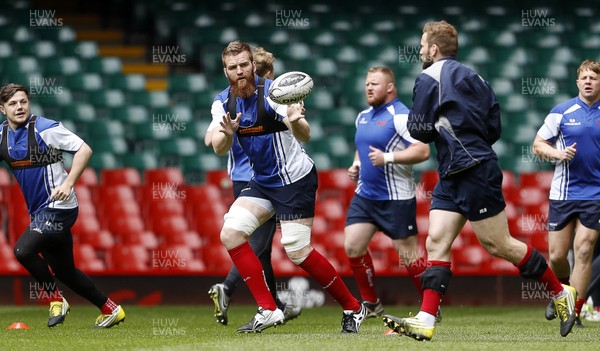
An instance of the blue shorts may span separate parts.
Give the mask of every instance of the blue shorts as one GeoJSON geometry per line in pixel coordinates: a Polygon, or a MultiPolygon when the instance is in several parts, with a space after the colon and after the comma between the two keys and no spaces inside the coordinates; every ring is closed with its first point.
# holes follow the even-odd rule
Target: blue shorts
{"type": "Polygon", "coordinates": [[[276,219],[282,221],[288,221],[303,218],[314,218],[316,193],[318,185],[318,176],[315,166],[304,178],[292,184],[280,187],[265,187],[258,184],[252,179],[245,188],[241,190],[239,197],[254,197],[269,200],[275,209],[276,215],[276,219]]]}
{"type": "Polygon", "coordinates": [[[40,232],[44,234],[57,234],[70,233],[70,230],[75,223],[78,215],[78,208],[68,209],[56,209],[47,207],[31,217],[31,222],[29,228],[34,231],[40,232]]]}
{"type": "Polygon", "coordinates": [[[506,206],[502,192],[502,182],[503,176],[496,160],[486,160],[478,164],[465,170],[440,179],[434,188],[432,196],[432,201],[431,210],[436,209],[456,212],[461,214],[470,221],[476,221],[485,219],[496,215],[502,211],[506,206]]]}
{"type": "Polygon", "coordinates": [[[357,223],[371,223],[393,240],[406,238],[418,234],[416,219],[416,198],[405,200],[370,200],[355,194],[350,204],[347,215],[346,222],[346,226],[357,223]]]}
{"type": "Polygon", "coordinates": [[[600,230],[600,201],[596,200],[550,200],[548,218],[548,231],[558,231],[562,229],[574,219],[579,219],[582,225],[588,228],[596,230],[600,230]]]}

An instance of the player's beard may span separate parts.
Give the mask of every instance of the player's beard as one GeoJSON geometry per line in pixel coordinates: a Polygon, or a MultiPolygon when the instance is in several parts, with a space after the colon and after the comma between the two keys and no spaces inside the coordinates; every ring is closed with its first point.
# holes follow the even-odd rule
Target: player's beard
{"type": "Polygon", "coordinates": [[[254,82],[254,74],[250,74],[242,79],[243,80],[237,79],[232,82],[230,78],[231,91],[235,97],[247,98],[253,95],[256,89],[254,82]]]}
{"type": "Polygon", "coordinates": [[[426,56],[425,60],[423,61],[422,68],[425,69],[429,68],[434,62],[433,63],[433,58],[430,56],[426,56]]]}
{"type": "Polygon", "coordinates": [[[368,95],[367,98],[367,103],[372,106],[377,107],[381,105],[385,102],[385,96],[382,96],[378,97],[375,95],[373,95],[370,99],[368,95]]]}

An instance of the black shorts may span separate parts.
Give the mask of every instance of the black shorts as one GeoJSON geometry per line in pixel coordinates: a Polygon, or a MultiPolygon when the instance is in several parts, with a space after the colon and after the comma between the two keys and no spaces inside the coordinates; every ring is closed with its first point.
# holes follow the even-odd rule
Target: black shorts
{"type": "Polygon", "coordinates": [[[78,208],[68,209],[55,209],[46,207],[36,214],[31,217],[30,230],[36,231],[45,234],[51,234],[49,235],[57,234],[70,233],[70,230],[75,223],[78,215],[78,208]]]}
{"type": "Polygon", "coordinates": [[[240,192],[239,197],[254,197],[269,200],[275,209],[277,220],[284,221],[296,220],[302,218],[314,218],[316,193],[318,185],[318,176],[315,166],[304,178],[292,184],[280,187],[265,187],[258,184],[252,180],[240,192]]]}
{"type": "Polygon", "coordinates": [[[450,211],[460,213],[469,220],[474,221],[482,220],[496,215],[502,211],[506,206],[502,192],[502,182],[503,176],[496,160],[485,160],[479,164],[460,172],[439,180],[435,187],[433,192],[431,210],[436,209],[450,211]]]}
{"type": "Polygon", "coordinates": [[[346,222],[346,226],[357,223],[371,223],[393,240],[406,238],[418,234],[416,219],[416,198],[405,200],[370,200],[355,194],[350,204],[347,215],[346,222]]]}
{"type": "Polygon", "coordinates": [[[579,219],[582,225],[588,228],[596,230],[600,230],[600,201],[596,200],[550,200],[548,219],[548,231],[557,231],[561,230],[574,219],[579,219]]]}

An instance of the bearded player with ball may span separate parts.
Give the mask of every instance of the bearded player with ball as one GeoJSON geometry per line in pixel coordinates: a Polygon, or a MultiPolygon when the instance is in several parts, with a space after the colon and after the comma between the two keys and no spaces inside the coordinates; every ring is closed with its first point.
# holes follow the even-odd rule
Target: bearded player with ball
{"type": "Polygon", "coordinates": [[[305,120],[303,104],[298,103],[311,93],[312,81],[308,75],[300,72],[292,72],[281,75],[275,82],[255,76],[255,67],[250,46],[242,41],[232,41],[222,52],[223,70],[231,85],[216,97],[211,110],[213,118],[220,120],[220,130],[215,130],[212,136],[212,145],[216,154],[225,155],[232,146],[234,133],[253,166],[254,177],[242,191],[225,216],[225,220],[220,236],[222,242],[258,304],[258,312],[248,323],[237,330],[241,333],[255,333],[284,322],[283,312],[278,308],[265,282],[261,264],[247,241],[255,229],[274,215],[281,223],[282,243],[289,258],[317,281],[343,307],[342,333],[357,333],[366,314],[366,309],[350,292],[330,262],[310,245],[310,237],[314,214],[317,183],[317,172],[313,161],[303,149],[300,143],[310,140],[310,128],[305,120]]]}

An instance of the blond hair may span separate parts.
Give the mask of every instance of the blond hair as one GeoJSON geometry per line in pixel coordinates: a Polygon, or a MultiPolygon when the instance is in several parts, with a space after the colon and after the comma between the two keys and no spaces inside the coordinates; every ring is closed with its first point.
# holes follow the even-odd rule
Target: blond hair
{"type": "Polygon", "coordinates": [[[445,21],[440,21],[438,22],[429,22],[424,25],[423,33],[427,33],[427,42],[429,46],[436,44],[443,56],[456,56],[458,49],[458,34],[456,28],[452,25],[445,21]]]}

